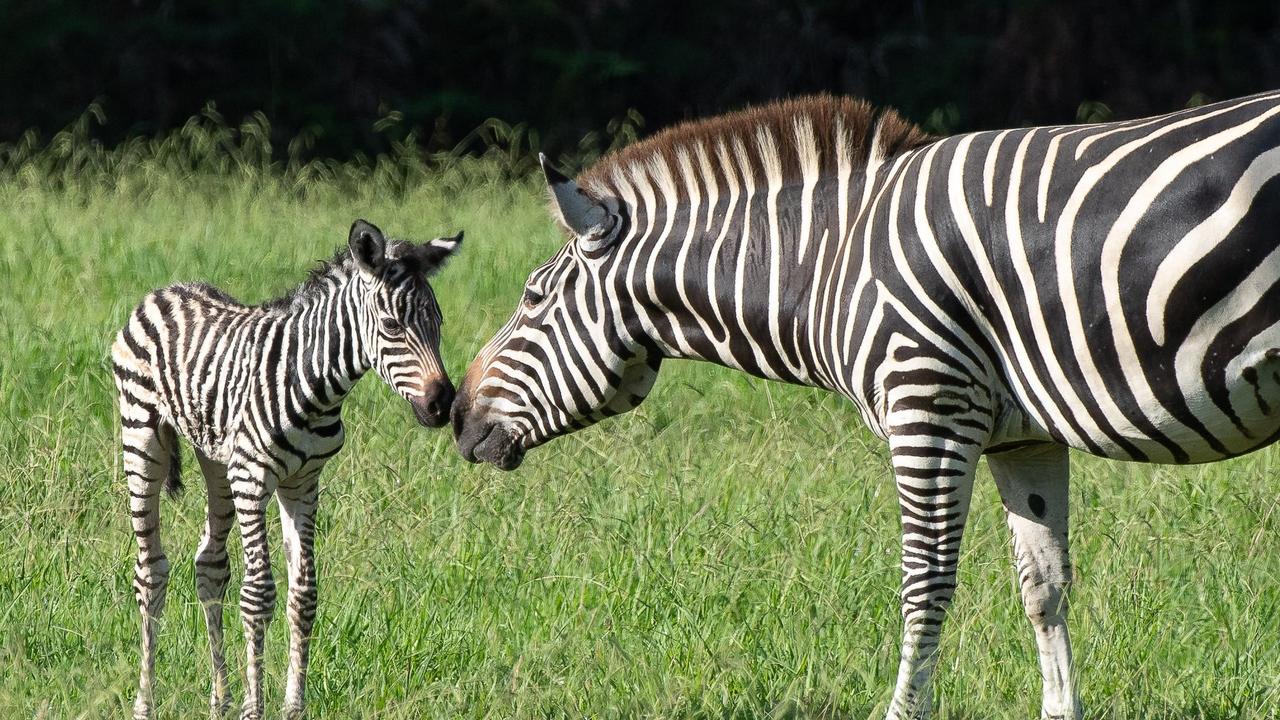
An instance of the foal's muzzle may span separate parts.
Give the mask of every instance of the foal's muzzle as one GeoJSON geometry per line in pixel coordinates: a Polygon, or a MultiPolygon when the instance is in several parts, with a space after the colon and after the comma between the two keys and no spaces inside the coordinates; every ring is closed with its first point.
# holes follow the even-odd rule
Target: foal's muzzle
{"type": "Polygon", "coordinates": [[[419,423],[427,427],[436,428],[442,427],[447,424],[449,417],[449,411],[455,396],[455,391],[451,382],[447,377],[430,384],[422,395],[414,399],[411,403],[415,416],[419,423]]]}

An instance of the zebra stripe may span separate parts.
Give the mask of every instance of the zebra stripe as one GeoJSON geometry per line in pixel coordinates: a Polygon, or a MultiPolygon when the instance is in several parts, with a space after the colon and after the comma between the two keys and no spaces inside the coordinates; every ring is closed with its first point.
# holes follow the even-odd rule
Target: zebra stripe
{"type": "Polygon", "coordinates": [[[284,716],[302,716],[306,667],[317,596],[313,549],[319,473],[345,441],[340,411],[346,393],[371,368],[412,405],[419,422],[436,428],[444,424],[454,391],[438,355],[441,315],[427,278],[456,250],[463,236],[417,245],[396,240],[389,244],[376,227],[359,220],[352,227],[348,247],[290,295],[258,306],[243,305],[216,288],[200,284],[176,285],[147,294],[119,334],[111,351],[120,409],[124,463],[133,528],[138,547],[133,586],[142,617],[142,661],[134,718],[151,717],[156,624],[164,605],[170,567],[159,536],[159,492],[180,490],[179,434],[193,445],[208,490],[208,513],[195,563],[197,593],[205,611],[212,668],[211,711],[220,715],[231,707],[223,645],[222,603],[230,573],[226,543],[234,519],[243,537],[245,572],[239,603],[246,639],[246,693],[241,718],[262,717],[262,653],[266,628],[274,610],[276,592],[267,544],[266,510],[273,493],[279,504],[289,577],[287,612],[291,635],[284,716]]]}

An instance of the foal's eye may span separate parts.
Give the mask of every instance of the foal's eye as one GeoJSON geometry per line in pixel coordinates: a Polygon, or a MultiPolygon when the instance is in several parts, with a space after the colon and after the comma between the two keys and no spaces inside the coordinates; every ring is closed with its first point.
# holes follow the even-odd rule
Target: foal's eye
{"type": "Polygon", "coordinates": [[[381,319],[381,325],[384,331],[391,334],[398,334],[403,331],[403,327],[401,323],[393,318],[386,317],[381,319]]]}
{"type": "Polygon", "coordinates": [[[534,308],[546,298],[544,294],[532,288],[526,288],[524,292],[524,303],[529,308],[534,308]]]}

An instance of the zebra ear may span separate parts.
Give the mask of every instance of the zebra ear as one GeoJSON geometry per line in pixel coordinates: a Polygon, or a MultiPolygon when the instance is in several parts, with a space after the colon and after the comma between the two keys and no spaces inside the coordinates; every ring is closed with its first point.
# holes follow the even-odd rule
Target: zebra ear
{"type": "Polygon", "coordinates": [[[372,273],[380,269],[386,260],[386,241],[382,233],[377,227],[362,219],[357,219],[351,227],[348,241],[351,254],[356,263],[362,270],[372,273]]]}
{"type": "Polygon", "coordinates": [[[615,223],[607,208],[570,179],[554,168],[544,154],[539,153],[539,158],[552,198],[555,211],[561,224],[578,236],[588,251],[603,249],[613,238],[612,230],[615,223]]]}
{"type": "Polygon", "coordinates": [[[416,254],[419,264],[419,268],[424,275],[428,276],[432,275],[442,268],[446,261],[459,249],[465,234],[460,230],[454,237],[440,237],[418,246],[416,254]]]}

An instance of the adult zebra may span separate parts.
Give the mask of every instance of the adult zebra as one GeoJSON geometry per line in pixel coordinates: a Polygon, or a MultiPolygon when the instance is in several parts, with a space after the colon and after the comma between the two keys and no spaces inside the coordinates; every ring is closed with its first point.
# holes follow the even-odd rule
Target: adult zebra
{"type": "Polygon", "coordinates": [[[888,718],[926,716],[939,630],[951,598],[976,463],[985,453],[1008,513],[1023,601],[1040,649],[1044,717],[1080,717],[1067,628],[1069,447],[1111,458],[1170,463],[1210,462],[1264,447],[1280,433],[1280,182],[1280,93],[1273,92],[1147,119],[1095,125],[1017,129],[931,139],[891,111],[877,112],[860,101],[827,97],[792,100],[669,129],[593,166],[575,184],[543,162],[557,213],[573,239],[529,277],[519,309],[470,365],[452,410],[455,434],[464,457],[514,469],[528,448],[636,406],[651,388],[663,357],[696,358],[728,365],[762,377],[827,388],[848,397],[891,450],[901,508],[904,630],[899,674],[888,718]]]}

